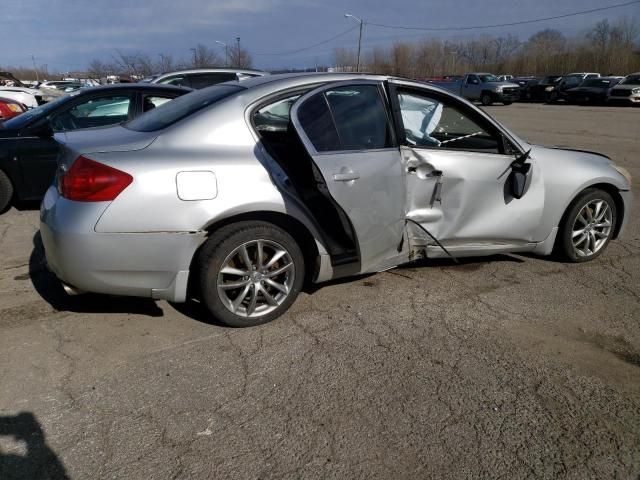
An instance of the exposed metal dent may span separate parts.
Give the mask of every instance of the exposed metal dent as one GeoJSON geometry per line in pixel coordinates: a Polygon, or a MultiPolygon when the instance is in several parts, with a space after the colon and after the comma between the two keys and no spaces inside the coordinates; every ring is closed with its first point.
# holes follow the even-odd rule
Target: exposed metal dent
{"type": "Polygon", "coordinates": [[[538,243],[535,248],[532,252],[536,254],[543,255],[549,255],[552,253],[558,231],[558,227],[554,227],[547,238],[541,242],[538,243]]]}
{"type": "Polygon", "coordinates": [[[162,299],[178,303],[186,302],[187,293],[187,289],[189,274],[189,270],[184,270],[176,273],[176,275],[170,285],[164,289],[151,289],[151,297],[154,299],[162,299]]]}

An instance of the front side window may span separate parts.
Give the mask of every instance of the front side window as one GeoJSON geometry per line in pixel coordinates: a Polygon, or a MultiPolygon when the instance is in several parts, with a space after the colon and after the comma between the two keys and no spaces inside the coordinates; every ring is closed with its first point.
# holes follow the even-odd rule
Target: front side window
{"type": "Polygon", "coordinates": [[[122,123],[128,119],[129,110],[131,102],[131,94],[125,95],[115,95],[107,97],[102,97],[94,98],[78,104],[53,116],[51,120],[51,126],[55,132],[111,125],[122,123]]]}
{"type": "Polygon", "coordinates": [[[440,99],[411,91],[399,90],[398,98],[406,143],[412,146],[485,152],[490,153],[501,153],[499,137],[488,126],[484,126],[461,108],[447,103],[443,103],[440,99]]]}
{"type": "Polygon", "coordinates": [[[306,101],[298,110],[298,116],[302,127],[317,151],[321,152],[341,150],[368,150],[394,147],[391,130],[384,103],[377,85],[354,85],[333,88],[317,94],[306,101]]]}

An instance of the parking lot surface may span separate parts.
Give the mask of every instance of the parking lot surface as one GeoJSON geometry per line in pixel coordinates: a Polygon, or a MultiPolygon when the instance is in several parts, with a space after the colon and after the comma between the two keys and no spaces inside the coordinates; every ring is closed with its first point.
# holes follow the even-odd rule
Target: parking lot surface
{"type": "MultiPolygon", "coordinates": [[[[249,329],[229,329],[210,322],[199,304],[175,305],[145,299],[87,296],[68,297],[44,267],[37,210],[24,207],[0,215],[0,479],[303,478],[560,478],[637,479],[640,472],[640,212],[637,200],[625,235],[594,262],[576,265],[530,256],[508,255],[466,260],[457,265],[447,261],[424,262],[370,276],[325,285],[302,294],[289,312],[271,324],[249,329]]],[[[640,178],[639,109],[518,104],[487,108],[492,115],[530,142],[605,152],[632,173],[636,200],[640,178]]]]}

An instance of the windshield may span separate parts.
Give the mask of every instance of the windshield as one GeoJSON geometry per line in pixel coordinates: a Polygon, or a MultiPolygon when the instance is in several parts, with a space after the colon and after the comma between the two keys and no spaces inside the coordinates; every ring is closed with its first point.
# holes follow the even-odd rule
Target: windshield
{"type": "Polygon", "coordinates": [[[640,85],[640,74],[636,74],[634,75],[630,75],[624,78],[620,83],[622,85],[640,85]]]}
{"type": "Polygon", "coordinates": [[[559,76],[546,76],[541,83],[546,84],[552,84],[558,81],[561,77],[559,76]]]}
{"type": "Polygon", "coordinates": [[[123,126],[134,131],[147,132],[155,131],[163,129],[194,113],[215,103],[240,91],[246,88],[235,85],[216,85],[197,91],[193,92],[166,103],[133,120],[126,122],[123,126]]]}
{"type": "Polygon", "coordinates": [[[489,74],[481,74],[477,76],[481,79],[483,83],[495,82],[499,82],[501,81],[497,76],[489,74]]]}
{"type": "Polygon", "coordinates": [[[65,95],[45,104],[29,110],[13,118],[8,120],[3,123],[4,127],[10,129],[17,129],[22,128],[35,119],[46,116],[60,105],[71,99],[73,95],[65,95]]]}

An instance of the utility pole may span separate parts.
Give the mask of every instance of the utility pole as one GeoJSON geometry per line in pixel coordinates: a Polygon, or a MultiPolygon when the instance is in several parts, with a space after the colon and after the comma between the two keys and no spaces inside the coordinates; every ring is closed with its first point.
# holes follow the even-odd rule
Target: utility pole
{"type": "Polygon", "coordinates": [[[241,57],[240,40],[240,36],[236,37],[237,45],[237,67],[240,68],[241,66],[241,57]]]}
{"type": "Polygon", "coordinates": [[[197,52],[195,48],[194,48],[189,49],[193,52],[193,58],[194,68],[198,68],[199,66],[197,62],[197,52]]]}
{"type": "Polygon", "coordinates": [[[363,20],[353,15],[349,14],[344,14],[345,19],[346,18],[352,18],[356,21],[359,22],[359,37],[358,41],[357,60],[357,64],[356,71],[360,73],[360,66],[361,48],[363,28],[363,24],[364,24],[363,20]]]}
{"type": "Polygon", "coordinates": [[[33,64],[34,72],[36,76],[36,81],[39,82],[39,77],[38,72],[36,66],[35,57],[33,53],[32,56],[31,54],[33,64]]]}

